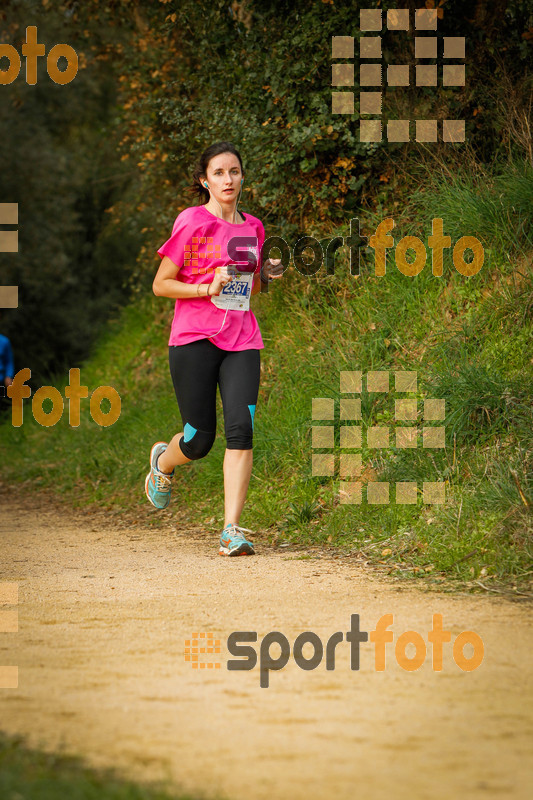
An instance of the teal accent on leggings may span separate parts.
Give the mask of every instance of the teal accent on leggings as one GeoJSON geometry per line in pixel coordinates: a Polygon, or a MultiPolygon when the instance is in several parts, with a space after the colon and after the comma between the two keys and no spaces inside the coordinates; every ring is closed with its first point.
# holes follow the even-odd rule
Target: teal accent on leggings
{"type": "Polygon", "coordinates": [[[252,431],[254,428],[254,418],[256,406],[254,405],[248,405],[249,410],[250,412],[252,423],[252,431]]]}
{"type": "Polygon", "coordinates": [[[193,438],[197,431],[198,430],[188,423],[186,423],[184,427],[184,442],[188,442],[189,441],[193,438]]]}

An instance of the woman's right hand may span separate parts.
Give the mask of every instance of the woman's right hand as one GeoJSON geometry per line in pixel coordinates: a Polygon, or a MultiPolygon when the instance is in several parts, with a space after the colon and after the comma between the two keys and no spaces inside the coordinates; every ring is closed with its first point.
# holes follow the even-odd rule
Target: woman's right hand
{"type": "Polygon", "coordinates": [[[215,269],[215,274],[209,290],[209,295],[219,295],[223,287],[232,280],[233,274],[228,267],[219,267],[215,269]]]}

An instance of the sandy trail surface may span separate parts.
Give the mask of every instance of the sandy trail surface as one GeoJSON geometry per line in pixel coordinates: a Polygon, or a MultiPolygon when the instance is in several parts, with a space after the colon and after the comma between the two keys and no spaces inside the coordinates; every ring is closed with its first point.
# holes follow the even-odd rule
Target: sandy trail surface
{"type": "MultiPolygon", "coordinates": [[[[169,511],[162,529],[117,521],[101,513],[67,512],[44,499],[5,492],[0,493],[0,582],[19,583],[19,632],[0,634],[0,664],[19,666],[19,688],[0,690],[0,726],[5,732],[27,736],[29,744],[51,750],[62,748],[85,757],[91,765],[116,767],[123,775],[144,780],[167,780],[189,791],[236,800],[299,800],[409,798],[531,798],[532,766],[531,603],[497,598],[428,592],[389,580],[350,559],[291,553],[290,548],[274,549],[256,536],[257,557],[221,559],[213,536],[179,525],[169,511]],[[370,633],[385,613],[392,613],[394,641],[386,645],[386,669],[376,672],[374,643],[361,643],[360,670],[350,669],[350,644],[344,641],[337,645],[335,670],[325,670],[325,659],[312,671],[303,671],[291,657],[284,669],[270,672],[268,688],[260,688],[259,666],[247,671],[228,671],[227,637],[234,631],[257,631],[258,639],[253,646],[258,654],[265,634],[280,630],[292,645],[302,631],[315,631],[325,645],[332,633],[349,631],[351,614],[359,614],[361,629],[370,633]],[[463,630],[474,630],[484,641],[484,660],[480,667],[467,673],[455,665],[451,644],[445,644],[442,671],[433,671],[431,644],[422,667],[408,672],[396,662],[395,645],[400,633],[417,630],[426,642],[436,612],[454,639],[463,630]],[[184,657],[185,642],[196,632],[211,633],[220,640],[221,654],[199,654],[199,658],[222,666],[195,668],[184,657]]],[[[312,656],[312,645],[305,645],[304,657],[312,656]]]]}

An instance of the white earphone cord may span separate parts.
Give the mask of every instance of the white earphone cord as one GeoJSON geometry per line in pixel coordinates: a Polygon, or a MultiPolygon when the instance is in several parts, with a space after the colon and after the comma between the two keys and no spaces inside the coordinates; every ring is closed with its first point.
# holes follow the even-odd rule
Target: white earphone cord
{"type": "MultiPolygon", "coordinates": [[[[224,318],[221,326],[217,332],[207,337],[209,339],[213,338],[213,337],[218,335],[221,331],[225,323],[229,307],[226,309],[224,318]]],[[[233,223],[235,223],[236,214],[238,205],[242,191],[242,181],[241,186],[233,214],[233,223]]],[[[213,198],[219,206],[221,218],[223,217],[222,213],[222,209],[220,204],[213,195],[213,198]]],[[[207,188],[209,189],[207,182],[204,182],[207,188]]],[[[211,191],[210,196],[211,198],[211,191]]]]}
{"type": "Polygon", "coordinates": [[[225,323],[226,318],[229,308],[230,307],[226,308],[224,319],[221,326],[217,332],[207,337],[209,339],[213,338],[213,337],[218,335],[222,329],[225,323]]]}

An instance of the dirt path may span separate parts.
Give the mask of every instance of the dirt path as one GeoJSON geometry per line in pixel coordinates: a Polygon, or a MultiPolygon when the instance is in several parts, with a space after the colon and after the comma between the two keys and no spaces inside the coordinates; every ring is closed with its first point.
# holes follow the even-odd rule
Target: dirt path
{"type": "Polygon", "coordinates": [[[499,599],[427,593],[388,582],[349,560],[327,558],[302,560],[289,552],[270,549],[257,538],[257,558],[222,559],[209,537],[179,532],[172,514],[163,530],[110,524],[102,515],[66,514],[36,498],[8,505],[6,493],[0,495],[0,581],[19,582],[19,633],[0,634],[0,664],[19,664],[19,689],[0,689],[0,726],[5,732],[28,735],[31,745],[80,753],[96,766],[116,766],[131,778],[169,779],[185,789],[241,800],[304,800],[407,798],[530,798],[532,771],[531,605],[499,599]],[[259,687],[259,670],[228,671],[227,636],[233,631],[258,631],[258,643],[270,631],[281,631],[291,643],[305,629],[318,633],[324,644],[335,631],[349,631],[351,614],[360,614],[361,630],[372,631],[381,615],[394,613],[394,643],[386,645],[387,667],[382,673],[374,670],[374,644],[362,643],[360,671],[350,670],[350,645],[345,641],[337,646],[335,671],[326,671],[324,660],[314,671],[303,671],[291,659],[285,669],[270,673],[270,688],[259,687]],[[455,665],[449,644],[445,646],[442,672],[432,670],[431,645],[422,668],[409,672],[397,665],[394,648],[398,635],[407,630],[419,631],[426,641],[434,613],[441,613],[453,639],[464,629],[479,633],[486,651],[481,667],[465,673],[455,665]],[[221,662],[221,668],[194,669],[184,659],[184,642],[194,631],[211,632],[221,640],[222,655],[202,657],[221,662]]]}

